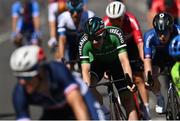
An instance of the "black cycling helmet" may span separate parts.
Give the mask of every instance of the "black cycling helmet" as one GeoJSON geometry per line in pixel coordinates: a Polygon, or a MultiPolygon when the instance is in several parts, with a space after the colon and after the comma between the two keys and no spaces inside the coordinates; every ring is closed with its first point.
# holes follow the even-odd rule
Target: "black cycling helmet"
{"type": "Polygon", "coordinates": [[[91,17],[93,18],[89,18],[87,22],[85,23],[84,32],[90,36],[93,37],[94,36],[95,37],[99,35],[103,32],[104,32],[105,28],[104,27],[104,23],[102,19],[98,17],[91,17]]]}
{"type": "Polygon", "coordinates": [[[155,28],[156,32],[160,32],[159,33],[163,34],[163,32],[167,32],[167,31],[171,30],[172,26],[173,28],[174,21],[172,16],[166,13],[160,13],[156,15],[153,20],[153,27],[155,28]]]}
{"type": "Polygon", "coordinates": [[[83,9],[83,1],[81,0],[68,0],[67,2],[67,6],[71,13],[78,12],[82,11],[83,9]]]}

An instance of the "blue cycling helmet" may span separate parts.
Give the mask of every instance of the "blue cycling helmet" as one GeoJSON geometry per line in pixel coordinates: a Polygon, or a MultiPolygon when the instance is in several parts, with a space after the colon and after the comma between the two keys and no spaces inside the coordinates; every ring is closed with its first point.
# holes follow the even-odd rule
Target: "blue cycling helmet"
{"type": "Polygon", "coordinates": [[[71,13],[77,12],[81,12],[83,9],[83,1],[81,0],[68,0],[67,2],[67,6],[71,13]]]}
{"type": "Polygon", "coordinates": [[[169,45],[169,53],[172,57],[177,58],[179,58],[180,60],[180,35],[177,35],[177,36],[173,38],[173,39],[169,45]]]}

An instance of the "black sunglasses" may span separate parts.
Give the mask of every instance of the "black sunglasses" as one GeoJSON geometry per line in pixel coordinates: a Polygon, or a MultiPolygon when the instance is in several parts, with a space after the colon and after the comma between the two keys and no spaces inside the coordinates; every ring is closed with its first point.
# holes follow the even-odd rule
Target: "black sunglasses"
{"type": "Polygon", "coordinates": [[[20,80],[30,81],[34,78],[32,77],[17,77],[19,81],[20,80]]]}
{"type": "Polygon", "coordinates": [[[99,35],[95,34],[92,39],[96,41],[98,41],[105,37],[106,33],[104,30],[99,34],[97,34],[99,35]]]}

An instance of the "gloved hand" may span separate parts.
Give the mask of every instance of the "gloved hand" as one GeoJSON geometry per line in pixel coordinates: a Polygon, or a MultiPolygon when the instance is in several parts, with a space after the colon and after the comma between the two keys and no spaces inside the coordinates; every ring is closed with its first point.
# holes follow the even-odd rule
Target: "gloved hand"
{"type": "Polygon", "coordinates": [[[41,39],[41,32],[37,31],[36,31],[32,33],[31,40],[32,45],[33,44],[40,45],[41,41],[40,43],[41,39]]]}
{"type": "Polygon", "coordinates": [[[125,75],[125,79],[127,83],[127,87],[131,92],[135,92],[137,89],[137,87],[133,81],[129,76],[130,75],[126,73],[125,75]]]}
{"type": "Polygon", "coordinates": [[[145,84],[146,88],[150,89],[151,88],[154,86],[154,81],[152,77],[152,75],[150,71],[148,71],[147,78],[145,82],[145,84]]]}
{"type": "Polygon", "coordinates": [[[57,41],[55,37],[54,37],[50,38],[50,40],[48,42],[48,46],[51,48],[55,47],[57,45],[57,41]]]}
{"type": "Polygon", "coordinates": [[[19,47],[23,45],[23,35],[21,33],[13,32],[12,31],[11,38],[11,39],[16,46],[19,47]]]}
{"type": "Polygon", "coordinates": [[[40,31],[35,31],[34,33],[33,31],[32,38],[36,38],[39,39],[43,36],[42,35],[40,31]]]}

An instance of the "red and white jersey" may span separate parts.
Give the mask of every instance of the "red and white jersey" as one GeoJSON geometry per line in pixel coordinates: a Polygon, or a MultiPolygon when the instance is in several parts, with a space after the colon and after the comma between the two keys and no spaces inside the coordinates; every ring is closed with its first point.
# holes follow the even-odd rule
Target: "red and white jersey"
{"type": "MultiPolygon", "coordinates": [[[[135,16],[128,12],[126,12],[123,20],[123,25],[119,28],[121,28],[124,34],[125,40],[128,41],[132,41],[132,40],[137,44],[141,42],[143,42],[142,35],[139,24],[136,18],[135,17],[135,16]]],[[[110,26],[113,25],[110,21],[108,17],[106,15],[103,19],[104,22],[106,26],[110,26]]]]}
{"type": "MultiPolygon", "coordinates": [[[[130,59],[135,59],[139,57],[138,52],[139,54],[137,47],[138,44],[142,42],[143,42],[142,35],[142,33],[138,22],[134,15],[130,14],[132,13],[126,12],[123,19],[123,23],[121,27],[118,27],[122,29],[124,36],[124,37],[126,41],[128,46],[127,45],[128,49],[128,53],[130,57],[130,59]]],[[[105,16],[103,19],[104,22],[106,26],[110,26],[117,25],[116,23],[111,23],[109,18],[107,17],[109,16],[105,16]]]]}

